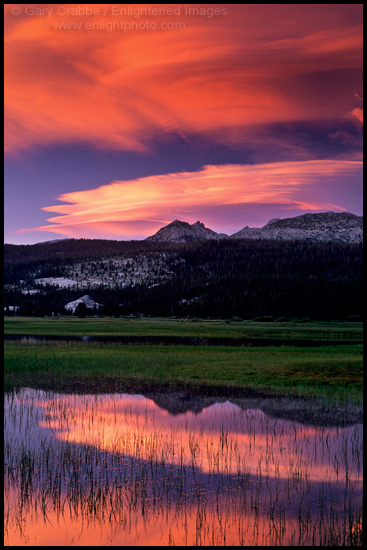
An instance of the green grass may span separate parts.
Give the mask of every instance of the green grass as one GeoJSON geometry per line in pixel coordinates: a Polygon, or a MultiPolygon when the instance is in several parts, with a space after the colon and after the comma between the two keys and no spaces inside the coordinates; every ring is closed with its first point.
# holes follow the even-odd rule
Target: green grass
{"type": "Polygon", "coordinates": [[[362,323],[344,322],[315,322],[299,323],[291,322],[283,323],[275,322],[267,323],[247,321],[203,320],[182,320],[162,318],[85,318],[81,319],[72,317],[45,318],[7,317],[4,322],[4,334],[57,335],[74,336],[78,335],[111,336],[125,335],[130,336],[174,336],[213,337],[240,337],[286,339],[326,339],[332,341],[351,340],[362,343],[363,334],[362,323]]]}
{"type": "Polygon", "coordinates": [[[189,385],[227,386],[275,393],[305,395],[329,395],[344,398],[362,400],[362,344],[344,346],[298,347],[285,346],[277,347],[163,346],[128,346],[78,343],[71,345],[60,342],[25,344],[18,342],[5,342],[5,383],[16,380],[20,381],[26,375],[61,376],[65,378],[86,378],[98,381],[110,378],[125,380],[147,380],[189,385]]]}

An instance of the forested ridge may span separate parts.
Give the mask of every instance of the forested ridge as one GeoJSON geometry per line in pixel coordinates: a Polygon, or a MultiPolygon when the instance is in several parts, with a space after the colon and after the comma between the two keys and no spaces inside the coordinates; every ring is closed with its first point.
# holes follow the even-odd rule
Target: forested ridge
{"type": "Polygon", "coordinates": [[[344,319],[351,315],[362,315],[362,267],[363,245],[357,244],[296,241],[246,240],[214,240],[185,243],[158,243],[143,241],[70,240],[21,246],[5,245],[5,306],[19,306],[18,314],[35,315],[65,314],[64,304],[85,294],[91,295],[95,301],[104,305],[99,310],[90,313],[102,315],[121,315],[186,316],[251,319],[256,317],[285,318],[305,317],[313,319],[344,319]],[[49,277],[68,276],[69,266],[78,262],[79,270],[90,269],[91,262],[98,267],[102,257],[105,262],[103,270],[113,269],[113,261],[105,263],[108,258],[127,258],[138,265],[141,257],[156,261],[163,256],[168,267],[164,274],[138,279],[136,283],[123,285],[117,277],[114,283],[95,285],[89,288],[59,288],[49,285],[41,287],[34,283],[35,277],[49,277]],[[25,293],[27,288],[39,289],[34,293],[25,293]]]}

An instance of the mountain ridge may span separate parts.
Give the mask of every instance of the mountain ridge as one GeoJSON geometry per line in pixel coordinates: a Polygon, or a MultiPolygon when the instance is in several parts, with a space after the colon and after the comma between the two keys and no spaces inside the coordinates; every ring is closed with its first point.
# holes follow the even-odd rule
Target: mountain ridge
{"type": "Polygon", "coordinates": [[[184,221],[176,220],[158,230],[156,234],[144,240],[156,242],[187,242],[199,240],[218,239],[226,238],[231,239],[245,238],[250,239],[297,240],[325,241],[357,243],[363,242],[363,217],[347,212],[336,213],[331,211],[322,213],[308,213],[289,218],[276,218],[269,220],[262,228],[251,228],[247,226],[230,236],[222,233],[219,234],[207,227],[200,221],[190,224],[184,221]]]}

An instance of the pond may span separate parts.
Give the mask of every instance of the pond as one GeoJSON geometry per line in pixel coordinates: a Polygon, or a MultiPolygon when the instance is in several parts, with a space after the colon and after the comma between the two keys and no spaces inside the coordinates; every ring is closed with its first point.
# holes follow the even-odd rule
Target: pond
{"type": "Polygon", "coordinates": [[[304,423],[265,412],[255,401],[216,399],[192,399],[168,394],[143,396],[123,393],[99,394],[70,394],[24,388],[5,395],[5,544],[11,546],[33,545],[38,546],[168,546],[172,545],[193,546],[292,546],[360,545],[361,541],[362,513],[362,424],[328,425],[304,423]]]}

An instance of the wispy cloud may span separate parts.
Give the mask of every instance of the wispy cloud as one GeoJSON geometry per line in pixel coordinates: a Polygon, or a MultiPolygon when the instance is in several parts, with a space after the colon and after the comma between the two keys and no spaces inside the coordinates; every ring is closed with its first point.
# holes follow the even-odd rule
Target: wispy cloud
{"type": "MultiPolygon", "coordinates": [[[[185,24],[185,30],[141,30],[136,32],[71,30],[55,30],[55,23],[76,21],[72,17],[59,15],[54,7],[50,16],[25,16],[24,11],[16,18],[6,6],[5,59],[5,140],[8,153],[57,143],[86,142],[98,147],[137,151],[147,151],[154,140],[174,131],[183,136],[195,133],[238,145],[245,128],[250,135],[254,128],[268,124],[339,119],[348,111],[360,118],[358,99],[349,89],[359,90],[362,77],[352,72],[344,79],[343,71],[354,71],[362,67],[361,43],[362,33],[358,5],[313,5],[312,9],[304,5],[239,5],[226,5],[227,15],[209,19],[198,16],[180,17],[185,24]],[[327,75],[333,71],[339,75],[337,94],[327,75]]],[[[116,19],[104,15],[104,6],[102,15],[88,17],[90,23],[116,19]]],[[[158,28],[165,16],[153,18],[158,28]]],[[[87,19],[79,17],[78,21],[83,24],[87,19]]],[[[46,8],[55,5],[41,4],[46,8]]]]}
{"type": "MultiPolygon", "coordinates": [[[[153,230],[178,217],[190,221],[193,216],[200,216],[205,222],[205,214],[208,209],[218,206],[231,207],[250,205],[272,204],[284,209],[285,217],[290,208],[300,211],[345,210],[344,205],[326,201],[319,192],[325,182],[332,180],[334,185],[360,173],[362,165],[359,161],[314,160],[315,161],[273,163],[268,164],[207,166],[197,172],[183,172],[147,177],[126,181],[117,181],[93,189],[63,194],[57,198],[62,204],[42,207],[44,211],[58,214],[48,219],[49,224],[35,228],[21,230],[22,232],[35,231],[53,232],[69,236],[90,236],[97,233],[101,236],[113,234],[130,238],[146,236],[153,230]]],[[[219,218],[218,225],[223,222],[219,218]]]]}

